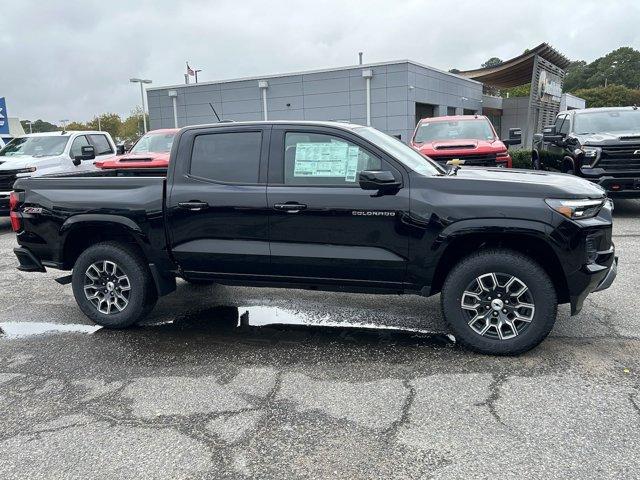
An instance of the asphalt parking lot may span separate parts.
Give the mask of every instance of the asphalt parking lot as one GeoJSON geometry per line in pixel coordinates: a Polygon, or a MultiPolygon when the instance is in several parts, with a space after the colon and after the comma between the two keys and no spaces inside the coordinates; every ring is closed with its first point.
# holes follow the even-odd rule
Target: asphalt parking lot
{"type": "Polygon", "coordinates": [[[144,326],[125,331],[96,330],[75,306],[70,287],[55,284],[56,272],[24,274],[15,270],[14,239],[6,219],[0,220],[0,364],[0,478],[346,478],[640,478],[637,453],[640,446],[640,267],[640,201],[616,201],[614,237],[620,261],[618,278],[610,290],[591,295],[579,315],[571,318],[563,305],[554,332],[538,349],[516,358],[497,358],[473,354],[457,348],[443,332],[438,298],[374,296],[250,288],[179,286],[179,292],[162,299],[144,326]]]}

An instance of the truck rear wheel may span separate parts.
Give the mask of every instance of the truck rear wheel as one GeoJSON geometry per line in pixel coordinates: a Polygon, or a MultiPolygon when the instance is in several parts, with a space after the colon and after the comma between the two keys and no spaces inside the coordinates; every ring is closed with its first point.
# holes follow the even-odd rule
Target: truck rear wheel
{"type": "Polygon", "coordinates": [[[442,288],[441,304],[445,320],[460,344],[479,353],[498,355],[513,355],[525,352],[535,347],[549,334],[556,320],[557,308],[557,296],[553,283],[543,268],[532,259],[520,253],[508,250],[497,249],[481,251],[464,258],[449,273],[442,288]]]}
{"type": "Polygon", "coordinates": [[[150,271],[140,254],[126,244],[115,242],[103,242],[90,247],[81,254],[74,265],[72,277],[73,292],[77,303],[83,313],[97,324],[110,328],[126,328],[143,319],[153,308],[157,300],[157,294],[150,271]]]}

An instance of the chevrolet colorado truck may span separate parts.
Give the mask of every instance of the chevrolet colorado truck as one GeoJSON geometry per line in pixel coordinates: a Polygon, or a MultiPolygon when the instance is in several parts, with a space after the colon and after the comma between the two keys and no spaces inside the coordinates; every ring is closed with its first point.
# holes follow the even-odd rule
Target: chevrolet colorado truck
{"type": "Polygon", "coordinates": [[[584,178],[602,186],[610,197],[640,198],[640,111],[635,107],[591,108],[565,111],[558,114],[554,124],[544,128],[542,134],[534,135],[532,158],[533,169],[557,171],[574,175],[584,178]]]}
{"type": "Polygon", "coordinates": [[[482,115],[462,115],[458,116],[446,116],[421,119],[417,125],[410,143],[413,148],[423,155],[444,165],[453,160],[468,166],[478,166],[512,168],[512,159],[508,151],[508,145],[515,145],[521,143],[521,130],[516,128],[510,129],[509,134],[510,139],[500,140],[493,126],[488,118],[482,115]]]}
{"type": "Polygon", "coordinates": [[[558,303],[570,303],[572,314],[579,311],[587,294],[610,287],[618,268],[612,241],[612,205],[601,188],[584,180],[566,175],[497,168],[441,167],[401,142],[373,128],[338,122],[272,122],[229,123],[182,128],[175,136],[167,176],[118,176],[116,171],[37,177],[17,180],[11,198],[11,221],[20,246],[15,251],[22,271],[41,272],[48,268],[73,271],[58,281],[71,284],[78,306],[90,319],[106,327],[123,328],[140,321],[154,306],[158,297],[174,291],[177,277],[193,282],[429,296],[440,293],[444,318],[459,343],[476,351],[494,354],[516,354],[537,346],[553,328],[558,303]]]}
{"type": "Polygon", "coordinates": [[[109,133],[100,131],[58,131],[54,132],[28,134],[20,137],[16,137],[0,150],[0,216],[6,216],[9,212],[9,195],[17,178],[33,176],[50,173],[59,173],[71,171],[92,171],[97,169],[92,162],[96,159],[101,160],[114,155],[116,151],[115,145],[109,133]]]}

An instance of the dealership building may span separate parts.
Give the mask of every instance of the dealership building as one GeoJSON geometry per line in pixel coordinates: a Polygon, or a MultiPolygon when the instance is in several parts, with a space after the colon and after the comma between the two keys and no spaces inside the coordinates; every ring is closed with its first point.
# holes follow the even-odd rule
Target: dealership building
{"type": "Polygon", "coordinates": [[[404,141],[409,141],[417,121],[423,118],[448,115],[485,114],[490,118],[502,138],[507,136],[510,127],[522,128],[524,146],[531,144],[533,133],[539,132],[543,124],[552,123],[554,117],[561,108],[584,108],[584,100],[562,93],[562,83],[569,60],[545,43],[495,67],[454,73],[439,70],[410,60],[394,61],[284,74],[148,88],[147,97],[151,129],[178,127],[216,122],[220,119],[237,121],[258,120],[338,120],[373,126],[404,141]],[[528,83],[532,85],[529,96],[506,98],[494,94],[501,89],[528,83]]]}

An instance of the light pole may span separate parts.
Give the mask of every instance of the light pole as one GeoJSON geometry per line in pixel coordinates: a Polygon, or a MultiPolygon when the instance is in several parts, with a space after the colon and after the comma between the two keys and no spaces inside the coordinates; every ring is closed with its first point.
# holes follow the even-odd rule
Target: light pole
{"type": "Polygon", "coordinates": [[[140,87],[142,106],[142,113],[143,119],[144,133],[147,133],[146,114],[144,95],[144,89],[143,84],[148,84],[152,83],[152,80],[146,79],[135,78],[131,78],[130,81],[132,83],[139,83],[140,87]]]}
{"type": "Polygon", "coordinates": [[[29,132],[30,134],[34,133],[32,131],[32,125],[33,123],[34,122],[30,121],[25,122],[28,123],[29,127],[29,132]]]}
{"type": "Polygon", "coordinates": [[[67,119],[61,119],[60,121],[63,125],[63,131],[66,130],[66,125],[68,121],[69,123],[69,120],[67,119]]]}

